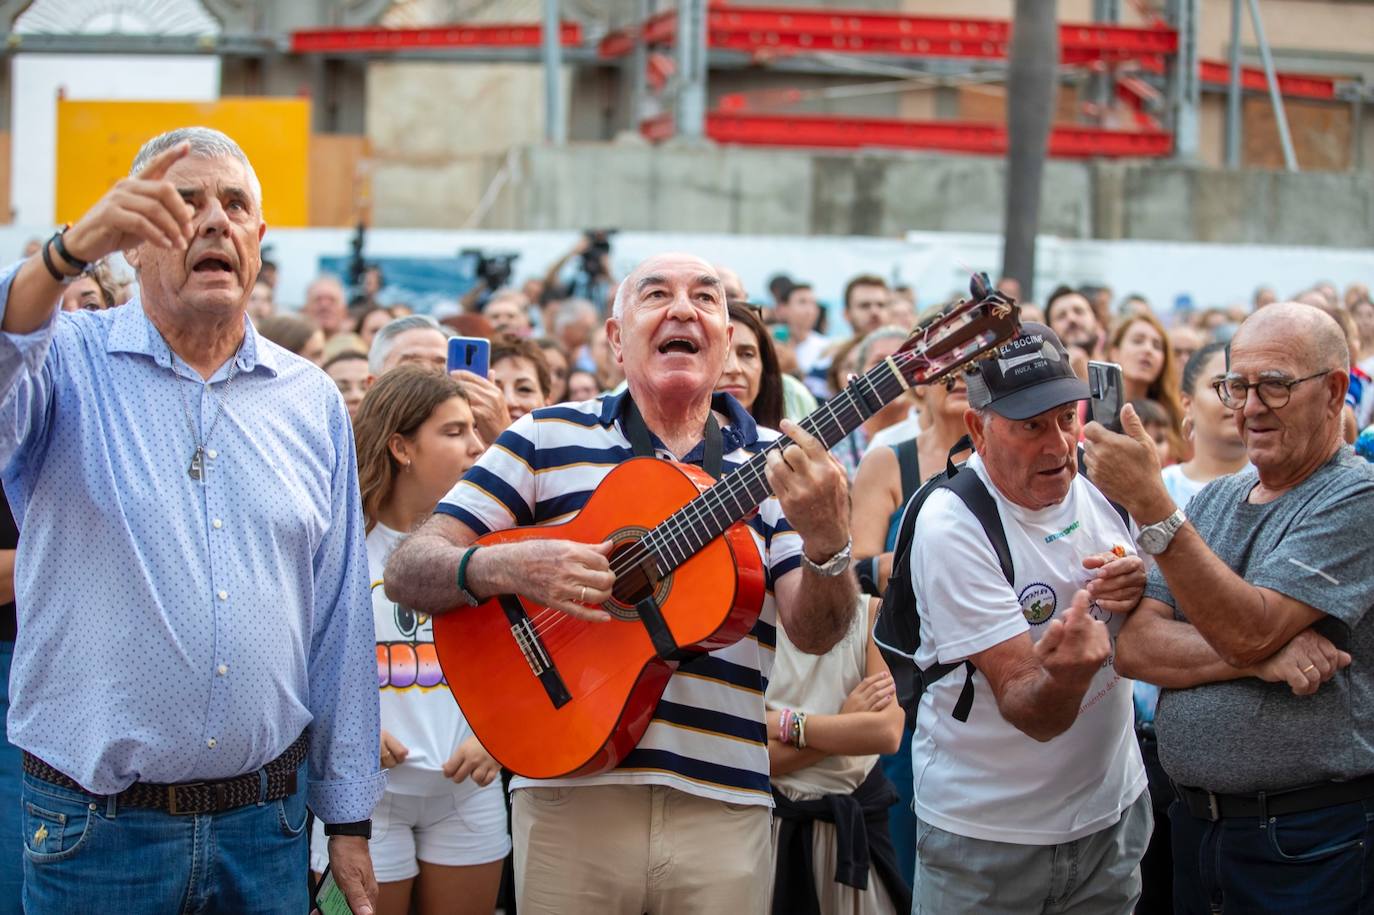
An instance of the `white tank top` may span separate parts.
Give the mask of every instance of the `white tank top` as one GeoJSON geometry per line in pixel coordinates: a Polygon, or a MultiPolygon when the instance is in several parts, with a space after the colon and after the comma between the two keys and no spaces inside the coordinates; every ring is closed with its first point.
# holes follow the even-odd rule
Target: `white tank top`
{"type": "MultiPolygon", "coordinates": [[[[861,597],[851,627],[841,641],[824,655],[805,654],[791,642],[780,624],[777,630],[777,643],[773,669],[765,694],[766,705],[771,710],[787,708],[813,714],[838,714],[847,696],[865,675],[869,616],[866,597],[861,597]]],[[[812,766],[783,775],[772,776],[771,783],[789,797],[798,800],[829,794],[850,794],[862,783],[877,759],[876,755],[854,756],[827,756],[812,766]]]]}

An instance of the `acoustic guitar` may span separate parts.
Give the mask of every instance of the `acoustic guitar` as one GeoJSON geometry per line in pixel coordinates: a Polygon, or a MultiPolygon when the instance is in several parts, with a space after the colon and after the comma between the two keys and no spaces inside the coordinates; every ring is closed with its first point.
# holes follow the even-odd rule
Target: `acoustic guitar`
{"type": "MultiPolygon", "coordinates": [[[[555,538],[593,544],[609,540],[616,544],[608,562],[616,576],[612,599],[602,606],[612,621],[588,623],[512,595],[499,595],[476,607],[460,606],[433,617],[433,640],[448,683],[474,733],[494,758],[516,773],[537,779],[586,775],[613,768],[634,748],[650,723],[659,698],[681,660],[733,644],[751,631],[760,612],[765,590],[763,564],[744,520],[772,493],[764,473],[766,450],[716,481],[696,467],[650,458],[635,458],[616,466],[600,483],[582,510],[565,523],[498,530],[477,539],[478,546],[555,538]]],[[[971,282],[972,295],[918,325],[899,351],[858,378],[798,424],[829,448],[910,387],[939,379],[1013,336],[1019,327],[1014,302],[992,289],[984,274],[971,282]]],[[[779,450],[791,442],[785,435],[767,447],[779,450]]]]}

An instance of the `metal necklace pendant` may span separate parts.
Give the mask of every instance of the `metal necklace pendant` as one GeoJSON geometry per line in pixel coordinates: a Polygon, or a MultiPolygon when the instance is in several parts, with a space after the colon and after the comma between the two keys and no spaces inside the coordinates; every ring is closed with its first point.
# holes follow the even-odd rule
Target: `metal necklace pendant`
{"type": "MultiPolygon", "coordinates": [[[[211,385],[207,385],[216,406],[216,412],[203,439],[198,439],[195,420],[180,379],[176,375],[174,364],[175,360],[170,345],[162,338],[167,350],[169,364],[173,365],[173,375],[184,410],[192,439],[196,446],[187,470],[188,478],[205,486],[209,466],[206,453],[207,445],[224,412],[224,403],[211,385]]],[[[238,367],[236,354],[231,364],[223,386],[226,393],[234,381],[238,367]]],[[[210,452],[210,457],[214,457],[214,452],[210,452]]]]}

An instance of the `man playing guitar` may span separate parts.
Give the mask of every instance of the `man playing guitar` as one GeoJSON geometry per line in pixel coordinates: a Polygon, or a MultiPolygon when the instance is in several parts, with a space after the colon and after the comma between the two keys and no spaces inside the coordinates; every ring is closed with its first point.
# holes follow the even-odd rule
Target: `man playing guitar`
{"type": "MultiPolygon", "coordinates": [[[[775,625],[782,623],[792,641],[807,652],[824,653],[848,630],[858,597],[849,558],[848,491],[844,473],[818,440],[794,424],[783,423],[794,444],[768,453],[766,473],[773,492],[748,523],[766,572],[767,596],[751,635],[723,649],[685,660],[672,676],[644,736],[616,768],[579,779],[513,780],[513,828],[518,906],[525,913],[761,912],[768,908],[771,804],[763,690],[772,665],[775,625]]],[[[388,596],[420,611],[439,613],[499,594],[519,593],[529,601],[582,620],[608,621],[602,606],[612,598],[611,543],[591,545],[564,540],[530,540],[466,549],[480,535],[503,528],[562,520],[580,510],[598,484],[618,463],[648,449],[658,457],[728,473],[777,439],[777,432],[759,428],[729,395],[711,396],[726,360],[731,332],[721,280],[708,262],[676,253],[649,258],[622,281],[606,331],[628,383],[628,394],[537,410],[514,423],[440,505],[433,516],[392,555],[386,574],[388,596]],[[649,436],[633,435],[639,415],[649,436]]]]}

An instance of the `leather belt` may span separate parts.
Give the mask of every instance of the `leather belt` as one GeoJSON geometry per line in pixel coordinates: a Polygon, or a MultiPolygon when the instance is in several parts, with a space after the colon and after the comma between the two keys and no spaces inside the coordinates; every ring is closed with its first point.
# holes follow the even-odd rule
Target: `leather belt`
{"type": "Polygon", "coordinates": [[[1347,781],[1328,782],[1277,791],[1243,795],[1214,793],[1206,790],[1175,784],[1178,795],[1191,815],[1200,819],[1211,821],[1235,817],[1269,817],[1306,812],[1374,797],[1374,774],[1347,781]]]}
{"type": "MultiPolygon", "coordinates": [[[[260,770],[220,780],[167,784],[137,782],[115,796],[118,806],[161,810],[174,815],[185,815],[219,813],[264,801],[274,801],[293,795],[298,788],[297,771],[308,752],[308,738],[303,734],[278,757],[268,763],[260,770]],[[265,774],[267,793],[262,795],[262,778],[265,774]]],[[[28,752],[23,753],[23,771],[33,777],[57,786],[92,794],[71,778],[28,752]]]]}

